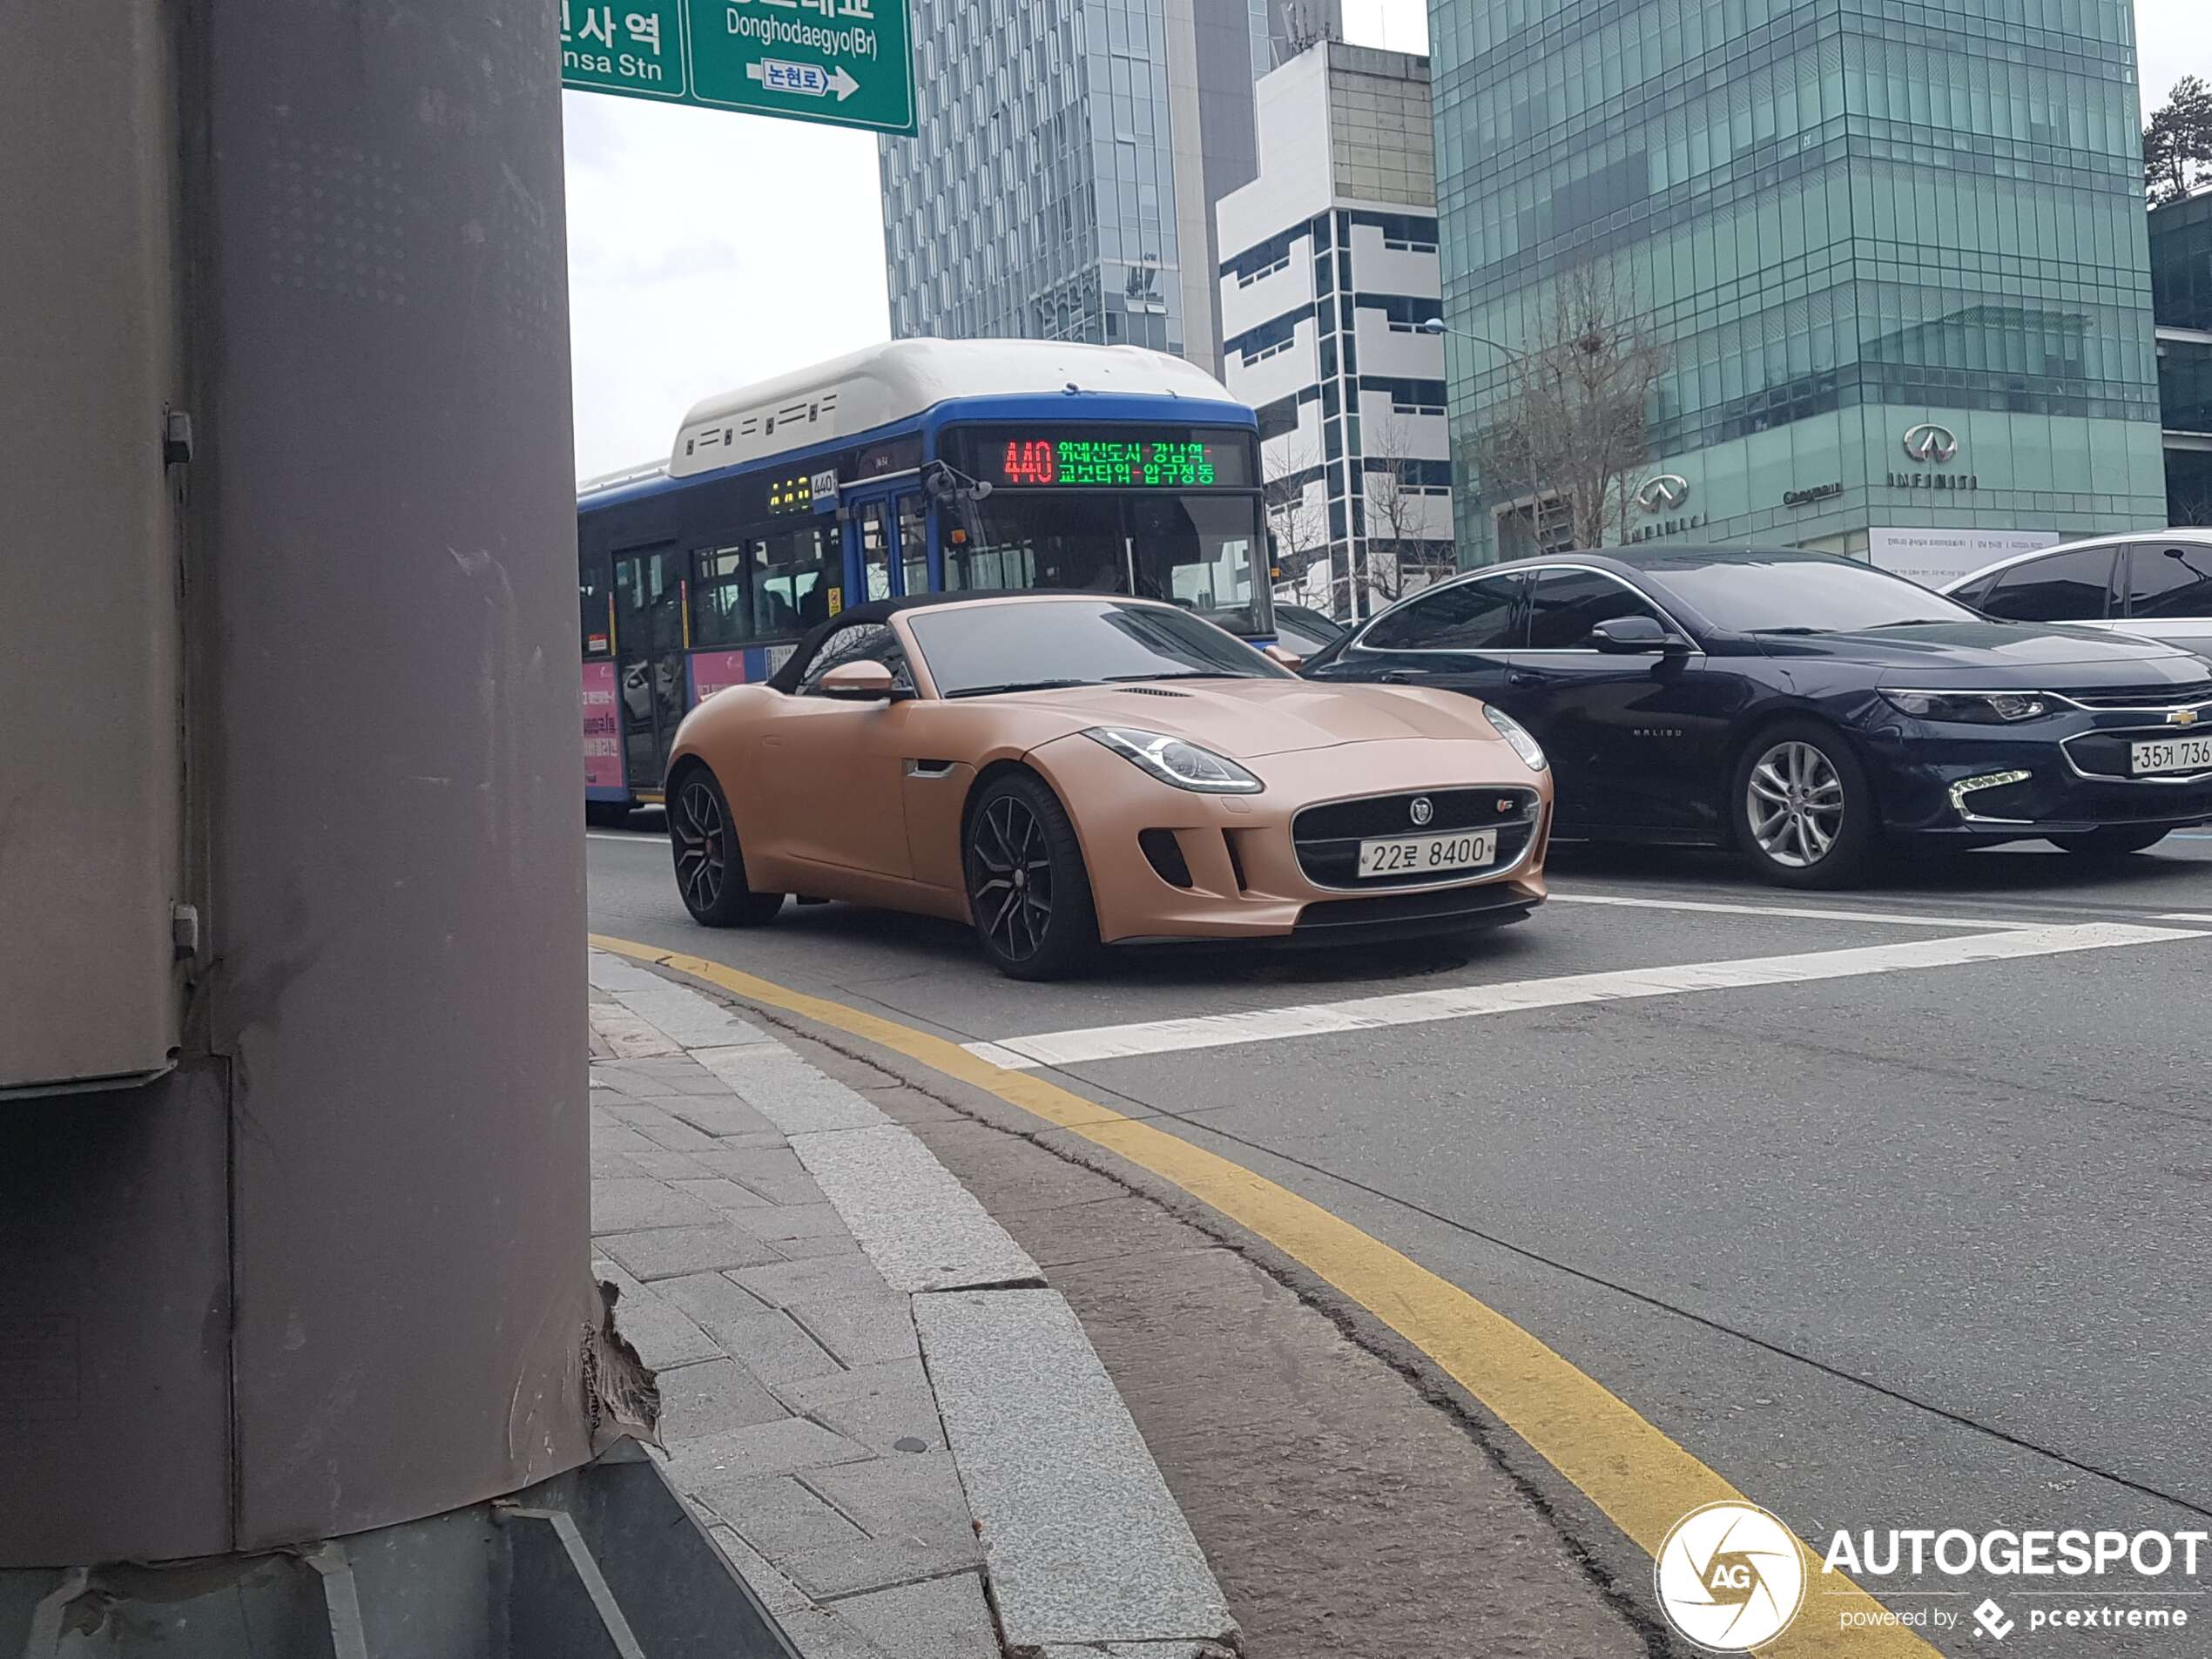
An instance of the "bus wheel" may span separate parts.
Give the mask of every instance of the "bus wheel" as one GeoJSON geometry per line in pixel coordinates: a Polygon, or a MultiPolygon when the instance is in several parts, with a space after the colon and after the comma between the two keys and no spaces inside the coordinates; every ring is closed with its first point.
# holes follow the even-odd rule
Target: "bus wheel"
{"type": "Polygon", "coordinates": [[[728,802],[711,770],[701,765],[688,772],[669,805],[667,815],[675,871],[681,897],[694,919],[706,926],[718,927],[758,926],[772,919],[783,906],[784,894],[755,892],[749,885],[728,802]]]}

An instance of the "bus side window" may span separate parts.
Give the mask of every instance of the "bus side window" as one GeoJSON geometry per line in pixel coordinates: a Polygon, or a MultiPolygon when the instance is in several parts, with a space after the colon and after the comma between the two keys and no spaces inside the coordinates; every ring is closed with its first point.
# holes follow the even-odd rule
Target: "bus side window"
{"type": "Polygon", "coordinates": [[[693,557],[691,638],[695,645],[716,646],[740,644],[752,637],[752,609],[747,590],[752,571],[760,560],[760,543],[749,542],[725,547],[696,550],[693,557]]]}

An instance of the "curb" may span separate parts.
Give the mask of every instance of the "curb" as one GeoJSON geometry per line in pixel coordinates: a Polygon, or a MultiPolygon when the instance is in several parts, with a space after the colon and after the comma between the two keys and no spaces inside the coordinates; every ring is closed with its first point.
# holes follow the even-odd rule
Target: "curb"
{"type": "Polygon", "coordinates": [[[765,1034],[736,1019],[718,995],[654,965],[624,963],[655,979],[649,988],[623,974],[613,998],[770,1118],[887,1285],[907,1297],[948,1447],[975,1522],[987,1594],[1009,1659],[1213,1659],[1241,1651],[1240,1633],[1192,1532],[1076,1315],[1033,1260],[914,1133],[765,1034]]]}

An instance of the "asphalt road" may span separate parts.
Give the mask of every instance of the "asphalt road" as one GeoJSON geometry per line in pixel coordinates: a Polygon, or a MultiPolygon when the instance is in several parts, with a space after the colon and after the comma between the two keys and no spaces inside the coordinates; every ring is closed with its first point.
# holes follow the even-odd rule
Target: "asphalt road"
{"type": "MultiPolygon", "coordinates": [[[[714,934],[684,916],[658,836],[596,833],[589,846],[594,930],[685,950],[984,1049],[1241,1163],[1384,1240],[1534,1334],[1810,1540],[1839,1528],[2212,1528],[2212,1222],[2205,987],[2212,979],[2212,836],[2172,840],[2155,853],[2104,863],[2029,848],[1927,862],[1850,895],[1786,894],[1750,883],[1716,855],[1560,851],[1554,904],[1469,948],[1404,948],[1351,954],[1148,954],[1072,986],[1017,986],[991,973],[960,927],[828,907],[788,909],[769,930],[714,934]]],[[[1928,1576],[1860,1581],[1892,1608],[1967,1610],[1992,1594],[2020,1621],[2080,1582],[1928,1576]]],[[[2187,1654],[2212,1650],[2212,1637],[2102,1630],[2036,1634],[2035,1654],[2187,1654]]],[[[1948,1653],[1992,1652],[1968,1622],[1931,1640],[1948,1653]]],[[[2164,1596],[2209,1627],[2212,1596],[2164,1596]]]]}

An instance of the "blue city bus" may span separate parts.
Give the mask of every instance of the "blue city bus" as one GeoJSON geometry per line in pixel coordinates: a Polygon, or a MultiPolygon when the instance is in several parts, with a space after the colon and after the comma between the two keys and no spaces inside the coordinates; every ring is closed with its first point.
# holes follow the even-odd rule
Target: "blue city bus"
{"type": "Polygon", "coordinates": [[[685,419],[668,462],[587,482],[578,493],[586,814],[604,822],[659,798],[673,731],[691,706],[724,687],[767,678],[807,630],[853,604],[899,594],[952,590],[1049,588],[1130,593],[1181,603],[1258,644],[1272,637],[1256,415],[1188,361],[1136,348],[1021,341],[905,341],[879,347],[699,404],[685,419]]]}

